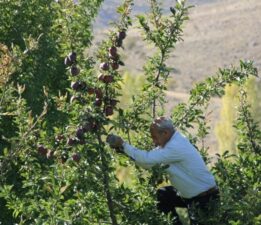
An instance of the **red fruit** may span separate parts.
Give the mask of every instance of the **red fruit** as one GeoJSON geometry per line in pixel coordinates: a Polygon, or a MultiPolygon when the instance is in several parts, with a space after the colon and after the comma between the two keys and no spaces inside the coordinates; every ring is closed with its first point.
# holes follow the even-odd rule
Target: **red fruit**
{"type": "Polygon", "coordinates": [[[61,142],[64,138],[64,137],[61,133],[59,136],[58,134],[55,138],[56,143],[57,142],[61,142]]]}
{"type": "Polygon", "coordinates": [[[88,88],[87,89],[87,93],[90,94],[90,95],[95,93],[95,89],[90,87],[88,88]]]}
{"type": "Polygon", "coordinates": [[[105,62],[104,62],[100,64],[100,69],[101,69],[105,71],[109,70],[109,64],[105,62]]]}
{"type": "Polygon", "coordinates": [[[76,144],[77,144],[77,139],[73,138],[68,138],[67,141],[67,145],[72,146],[76,144]]]}
{"type": "Polygon", "coordinates": [[[39,145],[38,148],[38,153],[43,156],[45,156],[46,155],[48,150],[42,145],[39,145]]]}
{"type": "Polygon", "coordinates": [[[102,99],[98,98],[97,97],[94,103],[95,106],[100,107],[102,104],[102,99]]]}
{"type": "Polygon", "coordinates": [[[85,89],[86,87],[86,83],[85,82],[77,81],[76,82],[72,82],[71,84],[71,88],[75,91],[80,91],[85,89]]]}
{"type": "Polygon", "coordinates": [[[75,52],[71,52],[68,56],[68,57],[70,60],[70,61],[74,63],[75,61],[76,63],[76,59],[77,55],[75,52]]]}
{"type": "Polygon", "coordinates": [[[106,106],[105,109],[105,115],[108,116],[112,115],[113,113],[113,107],[111,106],[106,106]]]}
{"type": "Polygon", "coordinates": [[[119,64],[117,62],[113,62],[111,65],[111,66],[113,70],[117,70],[119,68],[119,64]]]}
{"type": "Polygon", "coordinates": [[[102,98],[103,96],[102,90],[98,88],[96,90],[95,88],[95,93],[97,98],[102,98]]]}
{"type": "Polygon", "coordinates": [[[109,49],[109,53],[111,57],[115,57],[118,56],[117,53],[117,48],[114,46],[113,46],[109,49]]]}
{"type": "Polygon", "coordinates": [[[76,132],[76,137],[79,139],[83,139],[84,137],[84,129],[81,127],[77,129],[76,132]]]}
{"type": "Polygon", "coordinates": [[[70,72],[72,76],[76,76],[79,75],[80,71],[80,69],[76,66],[73,65],[70,70],[70,72]]]}
{"type": "Polygon", "coordinates": [[[79,91],[81,89],[81,85],[80,81],[75,81],[77,82],[72,82],[71,84],[71,88],[76,91],[79,91]]]}
{"type": "Polygon", "coordinates": [[[121,31],[118,33],[118,37],[121,41],[122,40],[126,38],[126,33],[123,29],[123,31],[121,31]]]}
{"type": "Polygon", "coordinates": [[[113,76],[109,75],[105,75],[103,79],[103,82],[107,84],[113,82],[114,78],[113,80],[113,76]]]}
{"type": "Polygon", "coordinates": [[[73,161],[74,161],[78,163],[80,161],[81,157],[79,153],[74,153],[72,156],[73,161]]]}
{"type": "Polygon", "coordinates": [[[66,66],[70,66],[74,63],[69,59],[68,55],[66,58],[65,56],[64,63],[66,66]]]}
{"type": "Polygon", "coordinates": [[[98,77],[99,82],[100,81],[103,81],[104,79],[104,75],[102,74],[101,73],[98,77]]]}

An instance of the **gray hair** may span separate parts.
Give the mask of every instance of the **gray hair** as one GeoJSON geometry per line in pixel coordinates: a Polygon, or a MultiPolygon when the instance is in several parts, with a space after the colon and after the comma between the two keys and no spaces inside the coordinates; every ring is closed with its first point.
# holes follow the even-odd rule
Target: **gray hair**
{"type": "Polygon", "coordinates": [[[160,132],[167,130],[172,131],[176,130],[175,129],[172,121],[170,118],[162,117],[158,117],[160,118],[156,118],[153,122],[151,126],[155,128],[160,132]]]}

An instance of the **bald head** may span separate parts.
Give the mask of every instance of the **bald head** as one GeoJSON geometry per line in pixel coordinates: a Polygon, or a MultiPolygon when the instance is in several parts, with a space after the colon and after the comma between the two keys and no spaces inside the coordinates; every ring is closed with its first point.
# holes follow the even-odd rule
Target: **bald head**
{"type": "Polygon", "coordinates": [[[154,129],[158,131],[159,132],[167,131],[172,132],[174,132],[175,128],[174,127],[171,119],[169,118],[163,117],[159,117],[155,119],[152,123],[150,127],[150,129],[154,129]]]}
{"type": "Polygon", "coordinates": [[[171,138],[175,131],[175,129],[171,120],[171,119],[163,117],[158,117],[160,118],[155,119],[151,125],[150,128],[151,136],[155,145],[157,146],[164,147],[165,145],[170,139],[171,138]]]}

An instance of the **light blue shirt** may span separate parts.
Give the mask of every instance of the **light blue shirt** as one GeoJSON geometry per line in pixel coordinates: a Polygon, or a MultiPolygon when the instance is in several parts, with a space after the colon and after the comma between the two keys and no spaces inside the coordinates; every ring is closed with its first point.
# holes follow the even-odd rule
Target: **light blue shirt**
{"type": "Polygon", "coordinates": [[[187,198],[191,198],[215,186],[216,185],[214,177],[210,172],[206,166],[201,156],[197,150],[189,141],[189,140],[177,131],[172,135],[170,140],[167,142],[163,148],[158,147],[150,151],[146,151],[140,150],[132,146],[125,142],[123,145],[125,153],[129,156],[134,159],[137,164],[147,169],[155,165],[170,165],[166,170],[169,175],[170,180],[172,185],[176,188],[182,197],[187,198]]]}

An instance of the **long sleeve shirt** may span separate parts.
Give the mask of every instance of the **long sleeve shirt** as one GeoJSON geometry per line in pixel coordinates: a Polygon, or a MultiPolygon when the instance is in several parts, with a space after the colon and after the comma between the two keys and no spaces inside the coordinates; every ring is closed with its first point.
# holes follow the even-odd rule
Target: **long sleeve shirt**
{"type": "Polygon", "coordinates": [[[215,179],[206,166],[201,156],[195,147],[191,144],[187,138],[177,131],[176,131],[165,145],[164,147],[158,147],[150,151],[146,151],[138,149],[132,146],[125,142],[123,145],[124,152],[130,157],[135,160],[137,164],[147,169],[155,165],[169,165],[166,171],[169,175],[170,182],[175,187],[182,197],[187,198],[191,198],[215,186],[215,179]]]}

